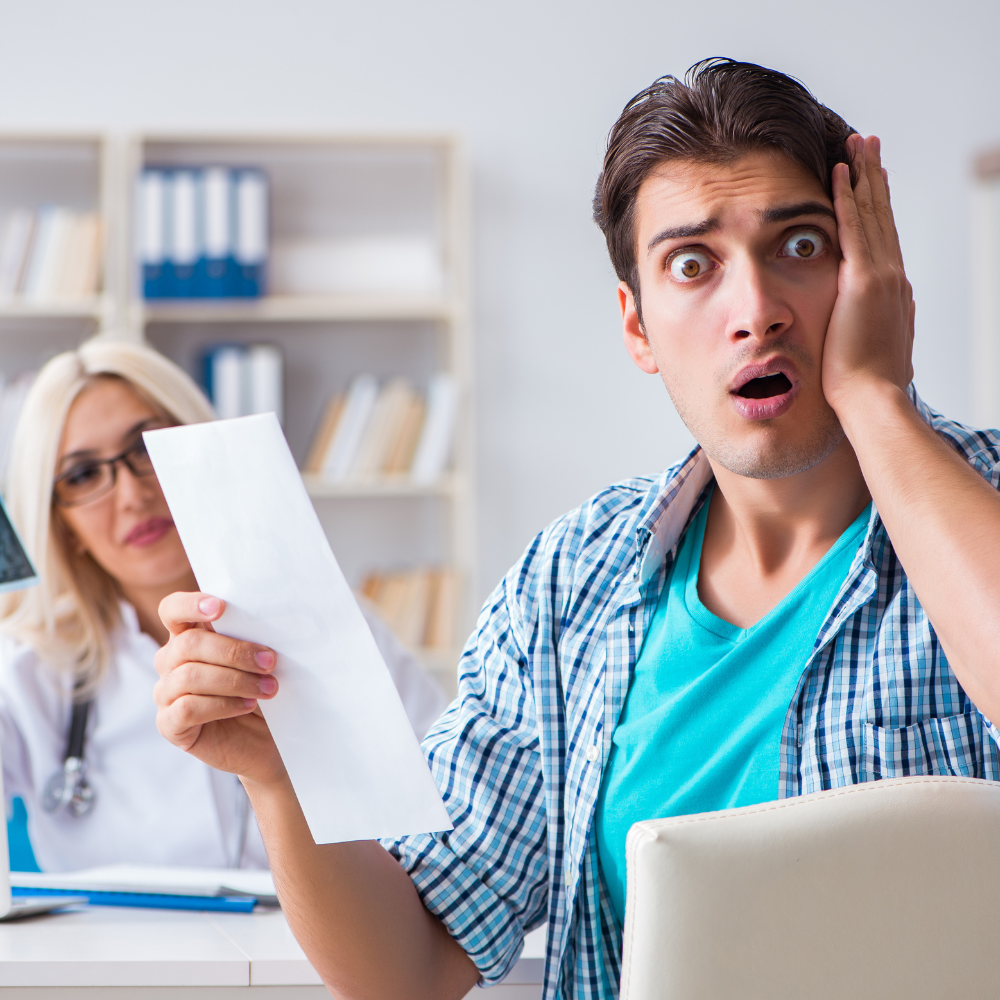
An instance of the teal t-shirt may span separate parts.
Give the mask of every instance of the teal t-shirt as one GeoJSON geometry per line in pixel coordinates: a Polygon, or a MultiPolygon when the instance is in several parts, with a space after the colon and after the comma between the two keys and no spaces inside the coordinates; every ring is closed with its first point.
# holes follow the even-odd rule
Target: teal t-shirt
{"type": "Polygon", "coordinates": [[[792,697],[820,629],[846,577],[865,534],[871,510],[870,504],[814,567],[782,601],[751,628],[741,629],[711,613],[698,598],[698,575],[709,503],[707,499],[684,535],[645,638],[612,743],[597,805],[595,825],[601,869],[619,920],[624,922],[627,836],[636,821],[717,810],[777,800],[780,738],[792,697]]]}

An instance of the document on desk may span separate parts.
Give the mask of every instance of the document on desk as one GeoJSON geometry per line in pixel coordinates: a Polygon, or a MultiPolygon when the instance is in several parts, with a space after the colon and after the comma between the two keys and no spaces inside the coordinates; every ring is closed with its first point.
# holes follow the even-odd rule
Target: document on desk
{"type": "Polygon", "coordinates": [[[328,543],[274,413],[146,432],[144,438],[161,486],[200,589],[226,601],[226,610],[214,626],[222,634],[267,645],[278,653],[276,698],[259,701],[316,843],[331,843],[451,829],[451,824],[385,663],[328,543]]]}

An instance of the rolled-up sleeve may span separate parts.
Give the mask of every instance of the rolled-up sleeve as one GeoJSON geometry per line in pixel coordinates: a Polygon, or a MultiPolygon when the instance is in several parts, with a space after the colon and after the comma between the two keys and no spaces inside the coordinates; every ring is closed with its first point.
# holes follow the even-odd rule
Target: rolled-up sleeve
{"type": "Polygon", "coordinates": [[[410,836],[383,842],[411,877],[427,909],[438,917],[480,970],[483,985],[493,985],[504,978],[520,954],[524,933],[542,923],[547,913],[548,872],[545,803],[534,702],[508,601],[510,574],[487,602],[459,664],[459,696],[421,743],[455,829],[446,833],[410,836]]]}

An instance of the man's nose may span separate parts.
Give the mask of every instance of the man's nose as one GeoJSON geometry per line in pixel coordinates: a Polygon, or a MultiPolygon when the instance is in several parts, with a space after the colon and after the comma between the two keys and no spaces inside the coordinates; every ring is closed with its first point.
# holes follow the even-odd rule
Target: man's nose
{"type": "Polygon", "coordinates": [[[727,336],[734,342],[753,340],[763,342],[774,335],[782,333],[792,325],[793,317],[783,297],[779,295],[775,280],[761,263],[752,259],[746,259],[731,266],[728,277],[732,299],[730,318],[727,328],[727,336]]]}

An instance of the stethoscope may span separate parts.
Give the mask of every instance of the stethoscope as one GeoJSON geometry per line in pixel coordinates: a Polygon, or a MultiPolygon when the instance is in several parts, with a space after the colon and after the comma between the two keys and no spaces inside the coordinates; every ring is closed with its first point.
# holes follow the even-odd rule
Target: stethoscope
{"type": "MultiPolygon", "coordinates": [[[[83,817],[93,809],[96,793],[86,777],[87,763],[84,755],[87,723],[92,700],[74,702],[71,715],[62,769],[55,772],[46,783],[41,804],[46,812],[57,814],[64,811],[77,818],[83,817]]],[[[250,804],[241,782],[234,775],[239,791],[238,839],[228,867],[238,868],[243,854],[249,822],[250,804]]]]}
{"type": "Polygon", "coordinates": [[[94,805],[95,793],[86,776],[87,763],[84,757],[84,748],[87,722],[92,700],[74,702],[72,711],[62,769],[54,773],[45,785],[42,801],[44,810],[54,814],[65,811],[78,818],[90,812],[94,805]]]}

